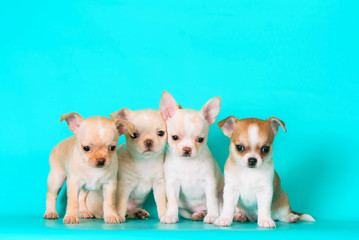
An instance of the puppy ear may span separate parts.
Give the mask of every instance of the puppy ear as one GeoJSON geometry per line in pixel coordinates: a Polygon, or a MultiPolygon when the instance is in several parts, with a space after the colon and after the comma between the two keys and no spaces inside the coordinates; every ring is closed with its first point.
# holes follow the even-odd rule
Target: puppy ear
{"type": "Polygon", "coordinates": [[[221,121],[216,125],[218,125],[221,130],[222,128],[223,133],[227,136],[231,138],[231,136],[235,128],[236,124],[236,123],[238,120],[237,118],[233,116],[230,116],[225,119],[221,121]]]}
{"type": "Polygon", "coordinates": [[[204,117],[209,124],[210,125],[214,123],[218,114],[219,114],[220,109],[221,99],[220,97],[217,97],[210,99],[203,107],[201,111],[203,113],[204,117]]]}
{"type": "Polygon", "coordinates": [[[172,118],[179,109],[180,109],[172,95],[166,91],[164,91],[161,98],[160,105],[160,110],[162,115],[166,122],[169,118],[172,118]]]}
{"type": "Polygon", "coordinates": [[[135,130],[135,126],[131,123],[130,122],[125,120],[115,119],[114,122],[118,130],[119,134],[120,135],[125,134],[127,131],[133,138],[135,130]]]}
{"type": "Polygon", "coordinates": [[[80,115],[74,112],[71,113],[62,115],[61,118],[60,122],[63,122],[61,121],[66,120],[67,124],[68,124],[69,128],[72,132],[76,134],[77,131],[83,119],[80,115]]]}
{"type": "Polygon", "coordinates": [[[130,115],[132,111],[126,108],[123,108],[118,111],[111,114],[110,115],[111,119],[113,120],[118,119],[127,120],[129,119],[129,115],[130,115]]]}
{"type": "Polygon", "coordinates": [[[270,125],[275,136],[277,134],[279,126],[283,126],[282,127],[286,133],[287,131],[285,127],[285,123],[277,118],[275,117],[271,117],[266,120],[270,122],[270,125]]]}

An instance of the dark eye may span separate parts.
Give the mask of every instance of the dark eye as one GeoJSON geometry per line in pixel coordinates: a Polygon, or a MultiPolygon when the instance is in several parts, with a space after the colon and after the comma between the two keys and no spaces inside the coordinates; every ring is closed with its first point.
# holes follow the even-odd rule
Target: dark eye
{"type": "Polygon", "coordinates": [[[161,130],[159,132],[158,130],[158,134],[157,132],[158,136],[162,136],[160,137],[164,136],[165,132],[161,130]]]}
{"type": "Polygon", "coordinates": [[[268,146],[264,146],[261,148],[261,152],[264,153],[268,153],[270,151],[270,147],[268,146]]]}
{"type": "Polygon", "coordinates": [[[173,141],[174,139],[175,141],[179,139],[180,138],[176,135],[173,135],[172,137],[173,141]]]}
{"type": "Polygon", "coordinates": [[[90,146],[85,146],[83,147],[84,151],[86,151],[87,152],[91,150],[90,146]]]}
{"type": "Polygon", "coordinates": [[[135,139],[138,138],[138,133],[135,132],[132,137],[130,134],[131,138],[135,139]]]}
{"type": "Polygon", "coordinates": [[[240,152],[243,152],[245,149],[245,147],[241,145],[236,145],[236,149],[240,152]]]}
{"type": "Polygon", "coordinates": [[[110,146],[110,151],[114,151],[116,148],[116,146],[110,146]]]}
{"type": "Polygon", "coordinates": [[[197,142],[201,143],[205,140],[204,139],[203,137],[199,137],[198,139],[197,137],[197,142]]]}

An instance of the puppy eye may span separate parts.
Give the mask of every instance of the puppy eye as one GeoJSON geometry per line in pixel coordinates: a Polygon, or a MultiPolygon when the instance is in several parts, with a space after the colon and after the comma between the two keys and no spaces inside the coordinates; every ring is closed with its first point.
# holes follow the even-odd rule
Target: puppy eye
{"type": "Polygon", "coordinates": [[[130,134],[131,138],[135,139],[138,138],[138,133],[135,132],[132,137],[130,134]]]}
{"type": "Polygon", "coordinates": [[[270,147],[268,146],[264,146],[261,148],[261,152],[264,153],[268,153],[270,151],[270,147]]]}
{"type": "Polygon", "coordinates": [[[245,149],[245,147],[241,145],[236,145],[236,149],[240,152],[243,152],[245,149]]]}
{"type": "Polygon", "coordinates": [[[204,139],[203,137],[199,137],[198,139],[197,137],[197,142],[201,143],[205,140],[204,139]]]}
{"type": "Polygon", "coordinates": [[[160,137],[164,136],[165,132],[161,130],[159,132],[158,130],[158,134],[157,132],[158,136],[162,136],[160,137]]]}
{"type": "Polygon", "coordinates": [[[180,138],[176,135],[173,135],[172,138],[172,139],[176,141],[180,138]]]}
{"type": "Polygon", "coordinates": [[[85,146],[83,147],[84,151],[86,151],[87,152],[91,150],[90,146],[85,146]]]}
{"type": "Polygon", "coordinates": [[[110,146],[109,150],[110,148],[110,151],[114,151],[116,148],[116,146],[110,146]]]}

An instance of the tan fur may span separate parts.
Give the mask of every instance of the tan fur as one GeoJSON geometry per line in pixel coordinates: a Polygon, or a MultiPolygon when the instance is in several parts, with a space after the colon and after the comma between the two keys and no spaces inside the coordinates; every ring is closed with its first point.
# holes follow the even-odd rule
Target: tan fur
{"type": "MultiPolygon", "coordinates": [[[[119,133],[116,128],[120,125],[126,124],[126,126],[132,127],[130,123],[124,122],[117,122],[117,126],[112,120],[104,117],[92,117],[84,119],[76,113],[72,113],[61,116],[61,121],[66,120],[70,128],[76,135],[69,137],[58,144],[53,150],[50,155],[50,172],[48,178],[48,188],[45,217],[47,219],[55,219],[59,217],[56,211],[56,201],[58,193],[67,178],[67,195],[68,199],[66,215],[65,214],[64,223],[79,223],[78,213],[79,203],[83,203],[86,196],[79,197],[79,193],[82,188],[104,188],[106,193],[105,196],[104,209],[106,213],[105,223],[119,223],[119,217],[116,213],[115,208],[115,199],[117,168],[118,163],[117,156],[114,152],[110,150],[110,146],[116,146],[119,137],[119,133]],[[85,146],[89,147],[89,151],[84,150],[85,146]]],[[[80,208],[80,214],[87,217],[86,208],[80,208]]]]}

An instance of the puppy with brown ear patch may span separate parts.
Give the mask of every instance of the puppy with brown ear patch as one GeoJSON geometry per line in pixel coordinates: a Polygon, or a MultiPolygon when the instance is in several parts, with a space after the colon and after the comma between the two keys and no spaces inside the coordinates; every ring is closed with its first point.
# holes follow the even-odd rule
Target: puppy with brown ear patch
{"type": "MultiPolygon", "coordinates": [[[[118,178],[117,203],[117,211],[123,223],[126,218],[148,219],[149,213],[142,207],[151,190],[153,190],[155,201],[157,205],[158,217],[161,218],[166,212],[166,203],[165,184],[163,166],[164,162],[165,148],[167,141],[166,125],[159,110],[147,109],[134,111],[124,108],[110,115],[112,119],[126,120],[132,123],[135,127],[134,134],[125,134],[126,142],[118,147],[117,154],[119,159],[118,178]]],[[[90,192],[86,200],[87,206],[90,211],[94,213],[96,217],[100,218],[103,216],[102,207],[103,196],[98,192],[90,192]]]]}
{"type": "Polygon", "coordinates": [[[50,155],[50,172],[48,178],[48,188],[46,204],[46,210],[44,218],[49,219],[57,219],[58,215],[56,211],[56,202],[58,193],[67,178],[67,207],[65,216],[63,222],[67,224],[79,223],[78,211],[79,205],[79,194],[81,189],[88,190],[96,190],[103,189],[103,195],[105,200],[103,206],[106,223],[119,223],[120,219],[115,208],[115,198],[117,183],[118,160],[115,151],[119,136],[127,131],[133,135],[134,126],[129,122],[122,120],[117,120],[113,121],[108,118],[97,116],[84,119],[77,113],[69,113],[61,117],[61,121],[66,120],[70,130],[76,134],[60,142],[52,151],[50,155]]]}
{"type": "Polygon", "coordinates": [[[231,226],[235,212],[235,221],[257,221],[259,227],[266,228],[275,228],[276,226],[273,220],[288,222],[292,223],[298,221],[299,219],[307,221],[316,221],[310,215],[297,213],[291,210],[287,194],[281,189],[279,177],[275,170],[272,157],[273,153],[273,141],[280,125],[286,132],[285,123],[274,117],[264,120],[253,118],[239,120],[231,115],[217,124],[223,131],[225,135],[231,138],[230,149],[230,154],[225,165],[225,183],[223,199],[223,209],[220,217],[215,221],[215,225],[220,226],[231,226]],[[238,203],[238,207],[235,211],[235,209],[238,203]]]}

